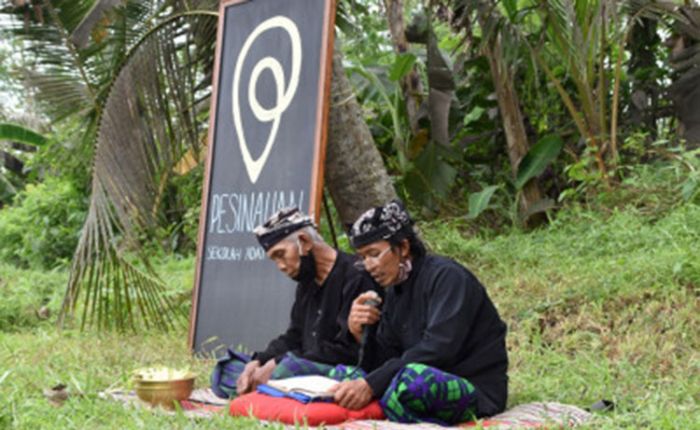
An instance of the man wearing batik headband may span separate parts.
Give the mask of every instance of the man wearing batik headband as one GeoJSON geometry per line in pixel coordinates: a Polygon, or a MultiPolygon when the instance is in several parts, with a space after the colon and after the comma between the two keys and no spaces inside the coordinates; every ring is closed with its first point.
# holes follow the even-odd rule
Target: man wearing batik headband
{"type": "Polygon", "coordinates": [[[357,250],[365,269],[387,293],[381,310],[367,304],[371,294],[363,293],[353,303],[348,322],[349,330],[358,342],[362,337],[363,327],[378,323],[376,334],[368,338],[362,368],[370,372],[363,378],[340,383],[335,389],[335,399],[340,405],[353,409],[361,408],[373,398],[378,398],[388,419],[403,422],[427,421],[445,425],[499,413],[505,408],[507,397],[507,355],[505,343],[506,326],[500,318],[485,289],[467,269],[450,259],[426,254],[424,246],[414,232],[411,219],[401,203],[393,201],[383,206],[366,211],[354,224],[351,231],[351,243],[357,250]]]}
{"type": "Polygon", "coordinates": [[[296,208],[286,208],[278,212],[254,231],[259,242],[279,270],[297,282],[295,301],[292,308],[290,324],[286,332],[270,342],[265,350],[257,352],[250,357],[230,351],[228,357],[218,363],[212,376],[212,390],[221,397],[231,397],[248,392],[271,378],[275,379],[306,374],[328,374],[337,364],[356,364],[358,357],[358,345],[352,341],[347,328],[347,321],[352,300],[360,294],[374,287],[371,280],[353,267],[354,257],[334,249],[324,242],[316,230],[310,217],[303,214],[296,208]]]}

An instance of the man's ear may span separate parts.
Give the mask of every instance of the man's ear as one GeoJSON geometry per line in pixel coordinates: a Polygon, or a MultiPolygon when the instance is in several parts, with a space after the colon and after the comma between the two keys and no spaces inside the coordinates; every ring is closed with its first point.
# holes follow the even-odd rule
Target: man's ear
{"type": "Polygon", "coordinates": [[[409,256],[410,252],[410,244],[408,239],[403,239],[400,244],[400,255],[402,258],[406,258],[409,256]]]}
{"type": "Polygon", "coordinates": [[[304,254],[308,253],[311,249],[313,247],[313,243],[311,239],[308,234],[304,232],[300,232],[297,237],[301,246],[302,252],[304,254]]]}

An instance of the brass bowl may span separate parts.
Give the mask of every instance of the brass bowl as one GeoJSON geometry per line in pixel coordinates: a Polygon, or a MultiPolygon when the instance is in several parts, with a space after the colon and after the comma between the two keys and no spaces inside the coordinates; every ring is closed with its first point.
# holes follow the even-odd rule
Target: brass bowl
{"type": "Polygon", "coordinates": [[[186,400],[191,394],[194,388],[195,374],[189,373],[180,378],[168,380],[144,380],[141,376],[137,375],[133,378],[134,387],[138,397],[143,401],[155,407],[160,406],[166,409],[175,409],[176,405],[182,400],[186,400]]]}

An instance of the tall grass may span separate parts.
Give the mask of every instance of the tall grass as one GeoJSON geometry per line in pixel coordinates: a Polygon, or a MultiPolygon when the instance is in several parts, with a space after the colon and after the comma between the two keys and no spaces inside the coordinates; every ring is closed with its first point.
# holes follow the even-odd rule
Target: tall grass
{"type": "MultiPolygon", "coordinates": [[[[481,279],[509,326],[510,376],[510,405],[543,400],[571,403],[585,407],[602,398],[613,400],[618,407],[614,412],[597,416],[592,429],[693,429],[700,420],[700,315],[700,206],[687,203],[652,217],[637,207],[605,213],[575,208],[566,209],[547,229],[526,233],[517,230],[494,237],[470,236],[459,220],[421,224],[423,236],[434,252],[451,256],[465,264],[481,279]]],[[[210,420],[191,421],[183,416],[167,416],[146,410],[129,409],[98,398],[97,393],[110,387],[127,386],[131,370],[156,363],[180,367],[188,366],[199,373],[198,386],[207,386],[212,360],[192,360],[186,348],[186,329],[170,335],[150,333],[139,336],[70,331],[59,332],[45,322],[33,323],[29,320],[3,318],[0,306],[0,404],[0,428],[253,428],[258,423],[223,416],[210,420]],[[75,396],[58,409],[43,399],[42,390],[62,381],[75,396]]],[[[42,273],[19,270],[0,265],[3,301],[29,301],[31,285],[53,285],[49,290],[62,292],[66,273],[61,271],[42,273]]],[[[193,258],[179,259],[165,258],[159,265],[172,294],[188,307],[187,294],[192,285],[193,258]]]]}
{"type": "Polygon", "coordinates": [[[700,300],[700,205],[685,204],[652,221],[633,208],[607,215],[576,209],[562,213],[548,230],[525,233],[517,231],[490,239],[465,238],[460,234],[458,223],[436,223],[423,227],[426,239],[435,252],[453,256],[473,270],[485,285],[509,325],[508,343],[511,362],[511,404],[547,399],[586,406],[601,398],[612,400],[619,406],[614,414],[602,418],[593,428],[696,428],[700,418],[700,383],[700,300]]]}

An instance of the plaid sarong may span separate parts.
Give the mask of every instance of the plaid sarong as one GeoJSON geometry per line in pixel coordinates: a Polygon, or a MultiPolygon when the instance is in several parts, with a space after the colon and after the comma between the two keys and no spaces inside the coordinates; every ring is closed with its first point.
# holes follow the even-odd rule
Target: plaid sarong
{"type": "Polygon", "coordinates": [[[335,366],[314,361],[299,357],[292,353],[287,353],[272,373],[271,379],[280,379],[294,376],[313,375],[317,375],[326,376],[339,381],[350,380],[366,377],[366,373],[361,369],[357,367],[340,364],[335,366]]]}
{"type": "Polygon", "coordinates": [[[295,376],[316,375],[327,375],[333,368],[333,366],[327,364],[316,362],[299,357],[293,353],[290,352],[285,354],[282,360],[277,365],[273,371],[270,379],[281,379],[295,376]]]}
{"type": "Polygon", "coordinates": [[[468,380],[420,363],[412,363],[407,365],[396,374],[389,387],[380,400],[380,404],[385,414],[390,420],[405,423],[429,422],[441,425],[448,425],[470,420],[475,418],[477,399],[474,387],[468,380]]]}
{"type": "Polygon", "coordinates": [[[224,399],[236,397],[237,393],[236,383],[238,378],[243,371],[246,364],[250,361],[251,357],[246,354],[236,352],[228,348],[226,355],[217,361],[210,378],[211,388],[214,393],[219,397],[224,399]]]}

